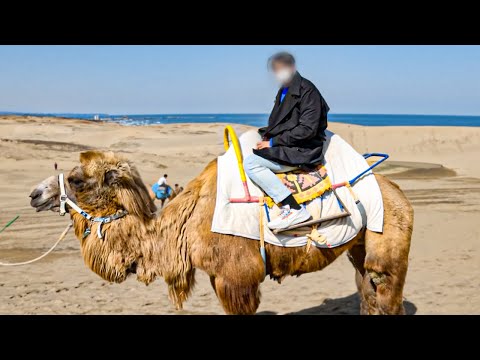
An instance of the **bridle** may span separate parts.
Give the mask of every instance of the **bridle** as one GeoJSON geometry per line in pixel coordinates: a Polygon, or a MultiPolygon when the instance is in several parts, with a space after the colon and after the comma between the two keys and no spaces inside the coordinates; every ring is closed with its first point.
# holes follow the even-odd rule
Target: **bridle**
{"type": "MultiPolygon", "coordinates": [[[[104,217],[94,217],[89,214],[82,209],[73,201],[67,196],[66,191],[65,184],[64,175],[65,174],[61,173],[58,175],[58,179],[60,191],[60,216],[64,216],[67,212],[66,204],[67,204],[78,213],[87,220],[91,222],[98,222],[97,235],[99,239],[103,238],[102,230],[102,225],[118,219],[123,217],[129,213],[125,210],[115,214],[104,217]]],[[[83,239],[87,236],[92,232],[88,226],[83,235],[83,239]]]]}
{"type": "Polygon", "coordinates": [[[86,219],[91,221],[92,216],[87,213],[83,210],[76,204],[70,199],[68,197],[66,193],[65,183],[64,179],[64,175],[65,174],[61,173],[58,175],[58,179],[60,191],[60,215],[63,216],[66,214],[66,206],[67,204],[71,207],[86,219]]]}

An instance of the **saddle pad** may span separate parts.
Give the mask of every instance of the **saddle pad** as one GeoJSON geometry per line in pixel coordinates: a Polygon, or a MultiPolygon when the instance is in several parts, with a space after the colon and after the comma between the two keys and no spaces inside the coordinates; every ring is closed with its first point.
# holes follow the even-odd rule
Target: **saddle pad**
{"type": "MultiPolygon", "coordinates": [[[[260,237],[259,224],[259,211],[265,211],[256,203],[230,203],[229,198],[243,198],[244,194],[233,146],[223,155],[218,157],[217,180],[217,195],[211,231],[219,233],[240,236],[258,241],[260,237]]],[[[327,130],[324,150],[325,166],[329,178],[332,183],[338,183],[349,180],[368,168],[368,164],[364,158],[339,136],[327,130]]],[[[315,246],[327,248],[339,246],[353,239],[363,227],[362,215],[348,189],[342,186],[337,192],[352,216],[323,223],[318,229],[319,234],[326,237],[327,242],[323,244],[312,242],[315,246]]],[[[373,173],[369,172],[356,183],[352,187],[364,207],[367,220],[366,226],[369,230],[379,232],[383,231],[383,203],[380,190],[373,173]]],[[[340,213],[337,200],[331,191],[327,191],[321,196],[307,203],[307,209],[315,218],[328,216],[340,213]]],[[[264,229],[265,241],[274,245],[288,247],[306,246],[308,238],[303,234],[299,236],[287,235],[283,233],[276,235],[265,224],[264,229]]],[[[253,153],[252,149],[261,138],[255,130],[250,130],[241,135],[239,140],[244,158],[253,153]]],[[[248,186],[252,196],[262,196],[262,191],[247,178],[248,186]]],[[[269,211],[272,219],[280,214],[280,209],[276,205],[269,211]]]]}
{"type": "MultiPolygon", "coordinates": [[[[323,193],[331,188],[331,183],[325,167],[322,165],[310,172],[300,171],[296,171],[288,173],[280,173],[276,175],[291,192],[297,203],[301,204],[312,200],[322,195],[323,193]]],[[[270,208],[274,205],[273,199],[265,195],[265,200],[270,208]]]]}

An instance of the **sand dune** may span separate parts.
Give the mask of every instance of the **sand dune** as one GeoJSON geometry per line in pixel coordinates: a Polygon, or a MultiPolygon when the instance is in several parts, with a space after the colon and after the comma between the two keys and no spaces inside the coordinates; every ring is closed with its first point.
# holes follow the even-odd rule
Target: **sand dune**
{"type": "MultiPolygon", "coordinates": [[[[405,291],[407,313],[429,314],[468,313],[480,314],[480,295],[478,279],[480,268],[480,231],[477,225],[480,208],[480,167],[477,157],[480,153],[480,128],[432,127],[367,127],[332,123],[329,129],[340,134],[360,152],[388,152],[392,157],[379,170],[397,181],[411,200],[415,210],[415,222],[409,270],[405,291]]],[[[21,261],[38,255],[52,244],[69,221],[52,213],[36,213],[29,205],[28,195],[30,188],[46,177],[54,174],[53,162],[59,163],[59,171],[67,171],[77,164],[79,151],[95,148],[123,153],[137,164],[145,182],[151,184],[166,171],[171,182],[184,185],[202,170],[209,161],[223,152],[222,132],[225,124],[182,124],[145,127],[127,127],[111,123],[97,123],[81,120],[9,116],[0,118],[0,227],[17,214],[21,217],[12,227],[0,235],[0,261],[21,261]]],[[[78,241],[70,233],[59,249],[39,263],[23,267],[0,268],[0,314],[41,313],[145,313],[158,314],[177,313],[167,300],[165,283],[160,279],[147,287],[131,278],[121,285],[107,283],[86,268],[80,255],[78,241]]],[[[346,257],[342,257],[322,272],[287,279],[281,286],[269,280],[262,284],[263,299],[259,310],[260,314],[358,314],[358,300],[355,295],[354,272],[346,257]]],[[[182,314],[217,314],[222,312],[205,274],[198,272],[198,285],[182,314]]],[[[250,127],[233,125],[239,134],[250,127]]]]}

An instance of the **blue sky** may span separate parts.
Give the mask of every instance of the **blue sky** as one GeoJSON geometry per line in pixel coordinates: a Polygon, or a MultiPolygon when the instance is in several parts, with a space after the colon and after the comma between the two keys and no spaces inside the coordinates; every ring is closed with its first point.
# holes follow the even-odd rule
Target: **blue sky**
{"type": "Polygon", "coordinates": [[[271,110],[275,93],[275,84],[266,70],[266,59],[277,50],[289,50],[296,56],[300,73],[315,83],[326,99],[333,113],[451,114],[480,115],[480,46],[286,46],[0,46],[0,111],[103,113],[117,114],[176,113],[265,113],[271,110]]]}

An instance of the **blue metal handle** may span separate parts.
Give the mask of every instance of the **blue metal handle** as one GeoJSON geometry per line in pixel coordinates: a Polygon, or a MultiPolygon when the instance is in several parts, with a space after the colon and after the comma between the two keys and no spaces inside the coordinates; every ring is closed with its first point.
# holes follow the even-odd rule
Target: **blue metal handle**
{"type": "Polygon", "coordinates": [[[365,174],[373,169],[389,158],[389,155],[384,153],[367,153],[362,156],[366,159],[367,159],[374,156],[377,157],[381,157],[383,158],[379,160],[373,164],[367,169],[361,173],[351,180],[348,182],[352,185],[357,181],[365,174]]]}
{"type": "Polygon", "coordinates": [[[269,209],[267,204],[266,203],[265,201],[264,203],[264,207],[266,214],[267,220],[268,222],[272,221],[270,219],[269,209]]]}
{"type": "Polygon", "coordinates": [[[367,159],[373,156],[377,157],[381,157],[384,159],[380,160],[379,160],[378,164],[384,161],[389,158],[389,155],[384,153],[367,153],[362,156],[366,159],[367,159]]]}

